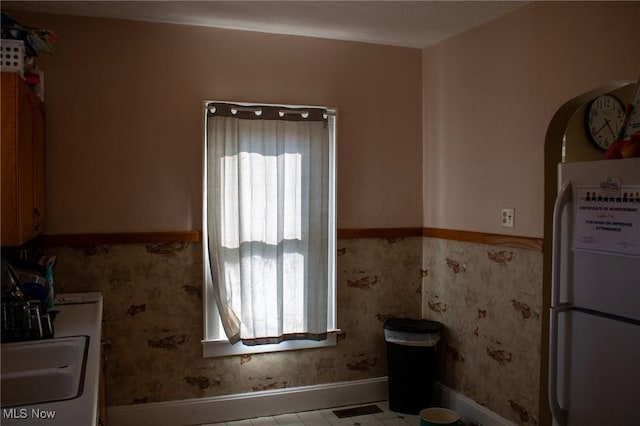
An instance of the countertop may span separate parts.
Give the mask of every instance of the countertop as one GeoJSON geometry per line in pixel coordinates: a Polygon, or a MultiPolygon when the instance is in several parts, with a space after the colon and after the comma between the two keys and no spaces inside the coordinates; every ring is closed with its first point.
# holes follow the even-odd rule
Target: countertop
{"type": "Polygon", "coordinates": [[[12,414],[3,408],[1,422],[2,426],[14,425],[25,426],[29,425],[66,426],[96,426],[98,415],[98,397],[100,373],[101,338],[103,302],[101,293],[76,293],[74,294],[61,294],[57,296],[55,309],[59,312],[54,322],[55,338],[84,335],[89,336],[89,343],[84,382],[82,395],[74,399],[56,402],[16,407],[12,414]]]}

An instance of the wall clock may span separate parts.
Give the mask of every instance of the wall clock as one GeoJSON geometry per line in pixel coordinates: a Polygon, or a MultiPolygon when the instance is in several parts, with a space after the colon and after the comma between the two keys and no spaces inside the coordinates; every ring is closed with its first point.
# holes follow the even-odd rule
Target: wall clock
{"type": "Polygon", "coordinates": [[[623,123],[626,111],[624,104],[615,96],[610,94],[606,94],[597,97],[590,102],[587,106],[584,119],[586,132],[592,142],[602,150],[606,150],[617,138],[623,123]]]}

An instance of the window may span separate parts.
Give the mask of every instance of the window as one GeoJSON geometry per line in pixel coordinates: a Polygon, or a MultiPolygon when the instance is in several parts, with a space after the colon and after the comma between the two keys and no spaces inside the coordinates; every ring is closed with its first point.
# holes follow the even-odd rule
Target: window
{"type": "Polygon", "coordinates": [[[213,356],[286,350],[335,344],[336,318],[335,269],[335,140],[336,116],[334,108],[218,102],[205,102],[205,153],[203,193],[204,331],[204,356],[213,356]]]}

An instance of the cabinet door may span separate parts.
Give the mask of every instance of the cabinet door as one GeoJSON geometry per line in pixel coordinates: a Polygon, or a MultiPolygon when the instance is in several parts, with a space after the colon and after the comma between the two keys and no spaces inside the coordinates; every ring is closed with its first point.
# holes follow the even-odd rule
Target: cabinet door
{"type": "Polygon", "coordinates": [[[21,84],[19,92],[18,140],[17,147],[17,158],[19,210],[19,225],[21,241],[26,241],[35,235],[35,227],[34,212],[36,208],[35,203],[35,173],[33,136],[34,132],[33,123],[33,107],[32,100],[26,90],[21,84]]]}
{"type": "Polygon", "coordinates": [[[43,105],[34,93],[20,78],[17,74],[2,73],[2,228],[1,241],[2,245],[20,245],[41,233],[44,229],[45,184],[44,109],[43,105]]]}
{"type": "Polygon", "coordinates": [[[33,144],[34,190],[34,230],[36,235],[42,233],[44,229],[46,215],[45,192],[45,171],[45,129],[44,106],[32,92],[31,97],[35,100],[32,104],[32,116],[33,132],[32,137],[33,144]]]}
{"type": "Polygon", "coordinates": [[[1,137],[0,141],[1,147],[1,209],[2,213],[1,222],[1,235],[2,245],[18,245],[20,240],[18,222],[18,193],[17,152],[18,130],[17,118],[19,114],[17,100],[19,98],[17,80],[12,74],[2,73],[1,98],[1,137]]]}

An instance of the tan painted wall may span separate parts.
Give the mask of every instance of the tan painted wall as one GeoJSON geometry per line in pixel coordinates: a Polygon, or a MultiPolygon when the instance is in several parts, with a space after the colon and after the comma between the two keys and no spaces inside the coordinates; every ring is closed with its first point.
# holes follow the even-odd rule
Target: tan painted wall
{"type": "Polygon", "coordinates": [[[637,27],[640,17],[640,2],[534,2],[495,21],[444,41],[423,51],[423,56],[424,226],[539,237],[543,234],[544,134],[554,113],[569,99],[612,80],[637,80],[640,72],[640,32],[637,27]],[[516,208],[515,228],[503,228],[499,220],[502,207],[516,208]]]}
{"type": "Polygon", "coordinates": [[[45,73],[47,116],[47,190],[48,210],[47,233],[127,232],[201,229],[202,102],[206,99],[334,106],[338,108],[338,226],[342,228],[411,227],[421,226],[421,50],[199,27],[114,20],[11,13],[17,19],[25,24],[53,29],[59,37],[54,55],[40,60],[45,73]]]}

